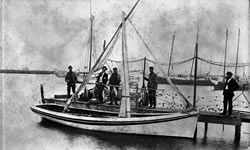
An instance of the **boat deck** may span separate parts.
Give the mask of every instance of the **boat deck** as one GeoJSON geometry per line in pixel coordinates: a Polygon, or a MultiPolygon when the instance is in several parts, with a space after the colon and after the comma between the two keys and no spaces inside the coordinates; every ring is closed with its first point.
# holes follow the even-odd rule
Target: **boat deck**
{"type": "MultiPolygon", "coordinates": [[[[208,123],[218,124],[225,125],[231,125],[235,126],[235,135],[236,139],[240,139],[241,127],[242,123],[250,123],[250,112],[234,110],[232,115],[230,116],[224,116],[219,114],[219,113],[204,111],[200,111],[199,114],[198,122],[204,123],[205,127],[205,135],[206,135],[208,128],[208,123]]],[[[104,110],[110,113],[114,113],[116,116],[118,111],[119,113],[119,106],[117,105],[100,104],[96,104],[86,105],[86,102],[76,101],[78,102],[72,102],[71,105],[72,107],[88,109],[100,110],[104,110]]],[[[165,108],[161,108],[151,109],[147,107],[135,107],[136,105],[131,107],[131,111],[134,112],[135,117],[136,116],[146,115],[144,113],[148,114],[148,115],[152,113],[153,114],[155,115],[164,114],[171,112],[181,112],[177,110],[170,110],[165,108]]],[[[66,100],[67,99],[61,98],[53,98],[49,99],[48,98],[44,99],[46,103],[50,103],[65,104],[66,100]]],[[[194,135],[194,137],[196,137],[197,131],[194,135]]]]}

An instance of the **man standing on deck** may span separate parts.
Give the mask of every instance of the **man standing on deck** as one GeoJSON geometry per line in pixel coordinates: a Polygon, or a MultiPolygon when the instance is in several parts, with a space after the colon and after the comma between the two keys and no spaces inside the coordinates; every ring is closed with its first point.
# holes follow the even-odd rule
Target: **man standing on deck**
{"type": "Polygon", "coordinates": [[[224,98],[223,102],[224,106],[224,109],[222,115],[226,115],[227,113],[227,104],[229,104],[228,113],[229,117],[232,113],[232,100],[234,95],[234,91],[238,89],[239,87],[238,83],[232,78],[232,72],[227,72],[226,75],[226,80],[223,92],[224,98]]]}
{"type": "Polygon", "coordinates": [[[76,84],[77,78],[75,74],[72,70],[72,66],[70,66],[68,67],[69,71],[69,73],[68,71],[65,77],[65,82],[67,82],[67,97],[70,98],[70,92],[72,87],[72,92],[75,93],[76,84]]]}
{"type": "Polygon", "coordinates": [[[96,91],[96,96],[97,100],[99,103],[103,103],[103,98],[102,94],[104,87],[105,87],[108,80],[108,75],[105,71],[107,70],[107,67],[105,66],[102,67],[102,72],[100,72],[97,78],[96,85],[96,89],[95,93],[96,91]]]}
{"type": "Polygon", "coordinates": [[[158,87],[157,82],[157,75],[158,74],[154,73],[154,67],[150,66],[152,67],[149,67],[150,75],[149,73],[149,78],[144,77],[146,78],[144,79],[148,81],[148,83],[147,85],[149,98],[150,106],[148,107],[152,108],[155,108],[156,106],[156,95],[157,85],[158,87]]]}
{"type": "Polygon", "coordinates": [[[118,105],[117,100],[118,97],[117,96],[120,83],[121,79],[120,80],[120,76],[117,72],[117,68],[113,68],[113,72],[110,77],[109,81],[110,89],[110,103],[108,104],[112,105],[113,103],[113,99],[115,103],[115,105],[118,105]],[[116,94],[113,94],[114,93],[116,94]]]}

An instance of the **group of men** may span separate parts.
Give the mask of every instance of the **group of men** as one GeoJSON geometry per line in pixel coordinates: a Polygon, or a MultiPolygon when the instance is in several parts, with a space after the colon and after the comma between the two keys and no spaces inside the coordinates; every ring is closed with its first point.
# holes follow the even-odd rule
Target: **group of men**
{"type": "MultiPolygon", "coordinates": [[[[109,82],[110,92],[110,105],[114,105],[112,104],[118,105],[117,101],[118,101],[117,93],[118,93],[119,88],[121,80],[120,76],[117,71],[117,68],[113,68],[113,71],[109,79],[108,80],[108,75],[106,72],[107,68],[105,65],[103,68],[102,66],[102,71],[98,74],[96,82],[95,94],[98,103],[103,103],[103,91],[107,84],[107,82],[109,82]]],[[[148,78],[144,77],[146,78],[144,79],[148,81],[148,89],[150,108],[155,108],[156,106],[156,99],[157,79],[157,75],[158,74],[154,73],[154,69],[153,67],[149,67],[149,69],[150,73],[148,78]]],[[[77,78],[75,74],[72,70],[72,66],[70,66],[68,67],[69,71],[65,78],[66,83],[67,81],[67,94],[68,98],[70,98],[70,94],[71,88],[74,94],[77,80],[77,78]]]]}
{"type": "MultiPolygon", "coordinates": [[[[148,82],[148,89],[150,108],[155,108],[156,106],[156,90],[158,86],[157,85],[157,75],[158,74],[154,73],[154,69],[153,67],[149,67],[149,69],[150,73],[148,78],[145,77],[145,78],[148,82]]],[[[121,81],[120,76],[117,71],[117,68],[113,68],[113,71],[109,79],[110,95],[110,103],[108,104],[112,105],[114,101],[116,105],[118,105],[117,100],[117,93],[119,89],[120,81],[121,81]],[[116,96],[111,96],[113,95],[112,92],[115,93],[116,96]]],[[[103,103],[103,99],[102,92],[105,87],[107,82],[108,82],[108,74],[105,72],[107,69],[105,65],[102,69],[102,72],[100,72],[97,78],[96,85],[97,89],[96,94],[96,96],[100,103],[103,103]]]]}
{"type": "MultiPolygon", "coordinates": [[[[95,94],[98,103],[103,103],[103,91],[106,86],[109,80],[110,94],[115,90],[117,94],[121,79],[120,80],[120,76],[117,71],[117,68],[113,68],[113,71],[108,81],[108,75],[106,72],[107,68],[105,65],[103,68],[102,66],[102,71],[98,74],[96,84],[95,90],[95,94]]],[[[76,74],[72,71],[72,66],[69,66],[68,68],[69,70],[66,75],[65,78],[66,83],[67,81],[67,96],[69,99],[71,95],[70,94],[72,88],[72,92],[75,93],[75,89],[77,80],[76,74]]],[[[110,103],[112,106],[113,102],[117,105],[118,105],[117,100],[117,95],[114,97],[110,96],[110,103]]]]}
{"type": "Polygon", "coordinates": [[[109,79],[108,81],[108,77],[108,74],[106,73],[107,67],[105,66],[101,68],[103,69],[102,70],[97,77],[96,86],[96,92],[95,90],[97,100],[99,103],[103,103],[103,94],[102,96],[103,91],[107,84],[107,83],[109,80],[110,94],[110,103],[108,104],[112,105],[114,101],[116,105],[118,105],[117,100],[117,95],[113,97],[114,96],[111,96],[115,89],[118,93],[118,89],[120,84],[121,79],[120,76],[117,71],[117,68],[113,68],[113,71],[109,79]]]}
{"type": "MultiPolygon", "coordinates": [[[[112,92],[116,91],[116,97],[110,96],[110,103],[112,106],[113,102],[117,105],[118,105],[117,100],[117,93],[119,88],[120,82],[121,81],[120,76],[117,71],[117,68],[113,68],[113,71],[109,79],[108,81],[108,77],[108,74],[106,73],[107,67],[105,66],[101,68],[103,69],[102,70],[97,77],[95,94],[96,94],[97,101],[100,103],[103,103],[103,94],[102,96],[103,91],[107,84],[109,80],[110,94],[112,96],[112,92]]],[[[232,115],[232,100],[234,96],[234,91],[238,89],[239,87],[238,83],[236,81],[232,76],[232,72],[227,72],[226,75],[226,80],[223,92],[224,97],[223,102],[223,113],[220,114],[222,115],[226,115],[228,111],[228,115],[232,115]]],[[[148,91],[150,108],[155,108],[156,106],[156,100],[157,80],[157,75],[158,74],[154,73],[154,69],[153,67],[149,67],[149,69],[150,73],[148,78],[144,77],[144,79],[148,81],[148,86],[147,84],[148,91]]],[[[70,93],[71,87],[74,94],[75,93],[76,81],[77,83],[77,78],[75,74],[72,70],[72,66],[68,66],[69,71],[65,78],[66,83],[67,81],[67,88],[68,98],[70,97],[70,93]]]]}

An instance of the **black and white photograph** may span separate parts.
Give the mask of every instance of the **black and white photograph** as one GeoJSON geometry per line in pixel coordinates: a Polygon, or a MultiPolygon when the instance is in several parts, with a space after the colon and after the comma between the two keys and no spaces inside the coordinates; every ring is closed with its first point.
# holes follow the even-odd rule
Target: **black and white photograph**
{"type": "Polygon", "coordinates": [[[0,81],[0,119],[1,124],[0,149],[7,150],[144,150],[250,150],[250,127],[249,68],[250,62],[249,41],[250,0],[244,0],[71,0],[1,0],[1,8],[0,81]]]}

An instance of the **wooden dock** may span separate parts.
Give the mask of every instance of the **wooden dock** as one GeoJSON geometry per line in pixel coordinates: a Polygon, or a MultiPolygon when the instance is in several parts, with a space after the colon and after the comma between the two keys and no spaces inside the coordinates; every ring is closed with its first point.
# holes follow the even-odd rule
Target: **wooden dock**
{"type": "MultiPolygon", "coordinates": [[[[229,116],[224,116],[217,113],[209,112],[200,112],[198,120],[200,122],[204,122],[205,128],[205,136],[206,136],[208,128],[208,123],[220,124],[227,125],[231,125],[235,126],[235,136],[236,140],[238,140],[240,139],[241,129],[242,122],[250,123],[250,112],[238,111],[233,111],[233,114],[229,116]]],[[[195,138],[197,135],[197,130],[194,136],[195,138]]]]}

